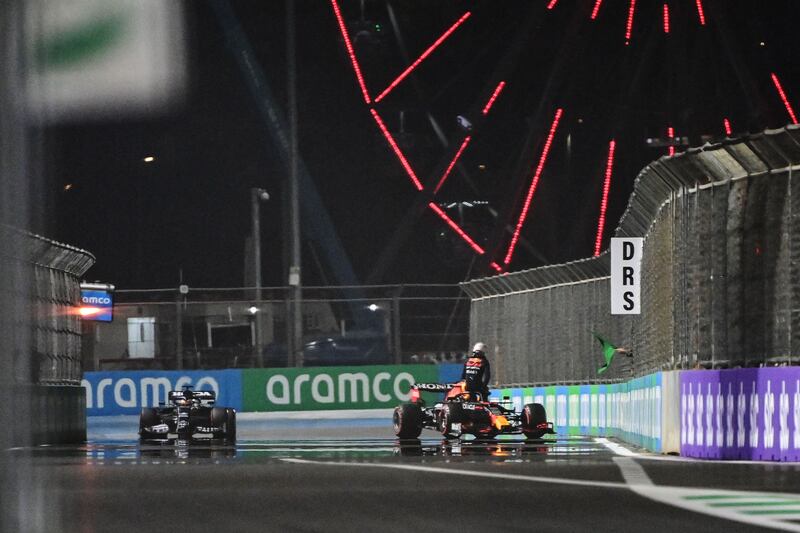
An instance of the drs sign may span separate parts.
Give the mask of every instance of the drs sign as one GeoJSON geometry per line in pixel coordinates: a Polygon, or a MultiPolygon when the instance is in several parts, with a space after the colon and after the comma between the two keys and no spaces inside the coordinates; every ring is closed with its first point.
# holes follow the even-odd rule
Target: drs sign
{"type": "Polygon", "coordinates": [[[640,279],[643,244],[643,238],[611,238],[611,314],[640,314],[641,310],[640,301],[640,279]]]}

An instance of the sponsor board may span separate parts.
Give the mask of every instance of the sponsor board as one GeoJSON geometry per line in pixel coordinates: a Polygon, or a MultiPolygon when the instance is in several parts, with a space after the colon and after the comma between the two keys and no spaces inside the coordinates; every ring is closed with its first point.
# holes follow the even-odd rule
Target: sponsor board
{"type": "Polygon", "coordinates": [[[179,390],[185,385],[191,385],[197,390],[207,390],[216,392],[218,405],[241,410],[241,370],[223,370],[219,371],[129,371],[85,372],[82,385],[86,391],[87,415],[122,415],[139,414],[141,407],[156,407],[161,402],[166,402],[168,391],[179,390]]]}
{"type": "Polygon", "coordinates": [[[395,406],[409,399],[409,391],[414,382],[437,382],[440,378],[438,367],[434,365],[400,365],[396,366],[367,366],[269,369],[250,369],[242,371],[242,406],[245,411],[287,411],[386,408],[395,406]]]}
{"type": "Polygon", "coordinates": [[[555,431],[561,435],[589,435],[618,437],[647,449],[658,452],[662,451],[662,383],[663,373],[657,373],[623,383],[614,384],[536,387],[497,389],[491,394],[494,401],[509,396],[517,411],[530,402],[544,405],[549,421],[553,422],[555,431]]]}
{"type": "Polygon", "coordinates": [[[680,400],[681,454],[692,457],[721,459],[742,459],[776,461],[800,461],[800,367],[776,367],[721,370],[701,370],[680,372],[680,400]]]}

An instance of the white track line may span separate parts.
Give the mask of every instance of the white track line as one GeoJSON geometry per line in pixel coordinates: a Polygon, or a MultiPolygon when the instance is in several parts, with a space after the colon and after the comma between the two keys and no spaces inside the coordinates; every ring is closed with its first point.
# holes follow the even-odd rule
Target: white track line
{"type": "Polygon", "coordinates": [[[800,494],[761,493],[746,491],[717,490],[709,488],[677,487],[660,486],[654,485],[644,469],[633,457],[643,458],[641,455],[606,439],[599,438],[595,441],[615,452],[619,456],[613,458],[630,489],[640,496],[668,505],[695,512],[738,522],[776,529],[800,532],[800,524],[783,521],[800,519],[800,494]]]}
{"type": "Polygon", "coordinates": [[[435,467],[386,463],[369,463],[347,462],[317,461],[292,458],[281,458],[284,462],[300,464],[377,468],[412,471],[430,473],[489,478],[566,485],[623,489],[629,488],[627,484],[615,482],[595,481],[555,478],[477,471],[435,467]]]}

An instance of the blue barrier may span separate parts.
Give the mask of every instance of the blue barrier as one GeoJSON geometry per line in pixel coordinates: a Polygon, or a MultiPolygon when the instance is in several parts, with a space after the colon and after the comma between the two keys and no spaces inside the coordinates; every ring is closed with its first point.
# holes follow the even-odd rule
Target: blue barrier
{"type": "Polygon", "coordinates": [[[141,408],[158,406],[159,402],[166,402],[168,390],[179,390],[185,385],[193,385],[196,390],[212,390],[217,393],[217,402],[220,406],[231,407],[241,411],[242,403],[242,371],[238,369],[211,371],[128,371],[86,372],[81,384],[86,390],[86,415],[123,415],[138,414],[141,408]]]}

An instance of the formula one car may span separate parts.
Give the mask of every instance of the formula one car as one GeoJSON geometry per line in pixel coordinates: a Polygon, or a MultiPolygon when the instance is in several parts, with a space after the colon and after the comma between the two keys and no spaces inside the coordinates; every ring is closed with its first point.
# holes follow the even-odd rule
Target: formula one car
{"type": "Polygon", "coordinates": [[[545,409],[540,403],[526,404],[520,413],[516,412],[509,402],[492,402],[478,393],[466,391],[464,381],[455,384],[417,383],[412,386],[410,402],[396,407],[393,416],[393,424],[396,435],[402,439],[416,439],[423,428],[437,430],[447,438],[457,438],[465,434],[471,434],[478,438],[491,439],[500,434],[523,434],[529,439],[541,439],[545,434],[554,433],[552,423],[547,422],[545,409]],[[428,407],[421,396],[421,391],[446,393],[444,400],[428,407]]]}
{"type": "Polygon", "coordinates": [[[166,439],[172,434],[176,434],[178,439],[190,439],[196,434],[209,434],[214,438],[223,439],[228,443],[236,443],[236,412],[233,408],[215,407],[216,395],[213,391],[195,391],[188,385],[181,390],[168,392],[168,405],[161,404],[158,408],[142,408],[140,416],[139,433],[141,440],[166,439]]]}

